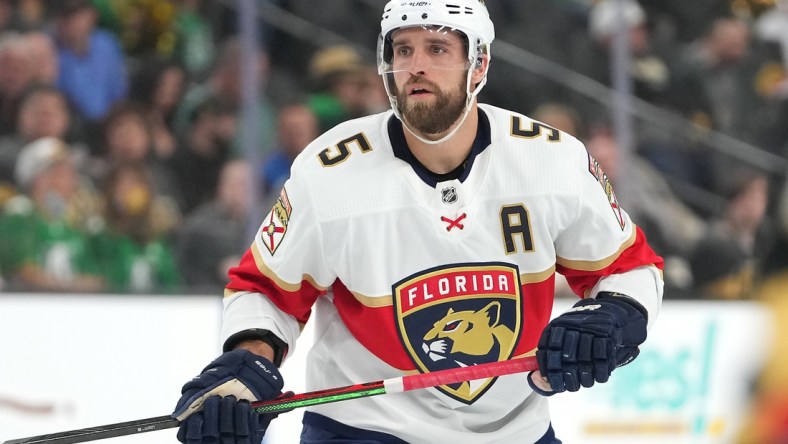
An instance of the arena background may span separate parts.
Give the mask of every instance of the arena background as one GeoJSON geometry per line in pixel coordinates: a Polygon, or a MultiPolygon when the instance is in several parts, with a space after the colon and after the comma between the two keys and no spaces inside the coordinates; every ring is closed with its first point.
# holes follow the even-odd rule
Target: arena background
{"type": "MultiPolygon", "coordinates": [[[[555,104],[562,112],[552,125],[575,119],[576,136],[611,159],[601,165],[615,162],[613,182],[620,199],[666,259],[664,308],[638,360],[617,371],[609,384],[551,399],[554,426],[565,443],[768,443],[788,441],[788,384],[785,358],[788,317],[787,277],[788,195],[784,190],[788,131],[788,2],[771,0],[638,1],[642,16],[631,12],[631,1],[609,0],[615,7],[605,13],[599,0],[487,0],[497,31],[489,82],[480,100],[548,120],[555,104]],[[765,212],[745,236],[756,239],[731,252],[741,239],[719,233],[734,207],[746,213],[757,197],[741,182],[753,176],[766,179],[765,212]],[[711,51],[712,38],[719,19],[745,24],[747,37],[722,35],[721,64],[704,70],[691,63],[693,51],[711,51]],[[633,40],[623,23],[646,32],[633,40]],[[769,34],[770,22],[786,25],[769,34]],[[607,39],[606,50],[600,54],[599,39],[607,39]],[[739,53],[724,50],[744,45],[739,53]]],[[[43,291],[16,287],[13,275],[0,271],[0,440],[163,415],[172,409],[181,385],[219,353],[218,334],[221,312],[221,290],[197,285],[116,292],[43,291]]],[[[276,142],[261,147],[260,117],[296,102],[308,103],[320,94],[340,94],[328,85],[349,72],[367,75],[374,70],[374,51],[383,0],[283,0],[193,1],[99,0],[91,3],[100,12],[100,24],[120,41],[129,73],[138,72],[150,53],[190,68],[185,90],[208,83],[224,40],[236,36],[241,54],[237,85],[241,90],[233,148],[252,165],[260,165],[277,149],[276,142]],[[174,17],[188,9],[206,25],[211,41],[188,57],[177,49],[174,17]],[[258,81],[257,63],[262,57],[268,66],[265,81],[258,81]]],[[[51,31],[57,3],[40,0],[0,1],[0,18],[7,11],[11,19],[0,27],[0,41],[11,32],[51,31]]],[[[249,238],[270,206],[271,194],[261,185],[265,177],[254,175],[246,193],[251,209],[244,224],[236,228],[249,238]]],[[[288,390],[303,391],[301,364],[311,341],[308,325],[294,355],[284,366],[288,390]]],[[[265,442],[296,443],[301,413],[295,411],[275,420],[265,442]]],[[[176,442],[172,431],[162,431],[107,442],[176,442]]],[[[19,190],[0,184],[0,203],[6,205],[19,190]]],[[[571,294],[559,293],[555,313],[571,305],[571,294]]],[[[386,102],[363,103],[367,111],[386,109],[386,102]]],[[[11,65],[0,65],[0,83],[11,65]]],[[[95,127],[84,125],[86,142],[95,127]]]]}

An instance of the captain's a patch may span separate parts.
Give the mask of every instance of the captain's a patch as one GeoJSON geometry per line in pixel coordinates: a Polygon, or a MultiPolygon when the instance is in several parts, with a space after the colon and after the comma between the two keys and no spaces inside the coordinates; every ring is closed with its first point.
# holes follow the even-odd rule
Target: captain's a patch
{"type": "Polygon", "coordinates": [[[625,223],[620,205],[619,204],[611,183],[609,179],[598,162],[589,154],[588,156],[589,162],[589,171],[592,175],[602,187],[607,197],[612,210],[617,221],[623,232],[625,228],[625,223]]]}
{"type": "Polygon", "coordinates": [[[283,187],[281,192],[270,213],[266,216],[265,221],[260,230],[260,239],[267,249],[273,255],[278,248],[286,234],[292,211],[291,205],[285,189],[283,187]]]}

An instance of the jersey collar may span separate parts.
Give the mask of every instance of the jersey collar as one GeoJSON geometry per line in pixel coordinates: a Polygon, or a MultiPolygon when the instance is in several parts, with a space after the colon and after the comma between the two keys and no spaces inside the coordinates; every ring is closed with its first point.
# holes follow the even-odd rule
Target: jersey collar
{"type": "MultiPolygon", "coordinates": [[[[389,137],[393,150],[394,155],[398,158],[408,163],[423,182],[434,188],[438,182],[432,173],[417,160],[408,147],[405,137],[401,121],[393,115],[389,119],[387,127],[389,137]]],[[[464,170],[456,179],[463,183],[471,171],[476,156],[483,152],[491,143],[491,133],[489,120],[484,112],[480,108],[477,110],[478,116],[478,126],[477,133],[470,152],[466,161],[466,165],[464,170]]]]}

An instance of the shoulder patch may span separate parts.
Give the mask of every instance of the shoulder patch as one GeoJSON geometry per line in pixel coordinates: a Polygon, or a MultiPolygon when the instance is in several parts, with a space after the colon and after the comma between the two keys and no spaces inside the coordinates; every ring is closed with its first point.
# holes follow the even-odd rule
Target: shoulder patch
{"type": "Polygon", "coordinates": [[[292,211],[291,205],[285,189],[282,188],[280,195],[275,203],[260,231],[260,237],[263,243],[272,255],[277,249],[286,234],[292,211]]]}
{"type": "Polygon", "coordinates": [[[612,210],[617,221],[622,231],[625,229],[625,223],[621,209],[611,183],[598,162],[589,154],[588,155],[589,171],[591,174],[602,187],[607,197],[612,210]]]}

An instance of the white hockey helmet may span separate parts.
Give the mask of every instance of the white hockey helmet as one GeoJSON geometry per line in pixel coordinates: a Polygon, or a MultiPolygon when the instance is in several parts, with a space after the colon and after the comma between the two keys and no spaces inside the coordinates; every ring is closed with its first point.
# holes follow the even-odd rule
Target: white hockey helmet
{"type": "Polygon", "coordinates": [[[396,86],[393,81],[393,68],[391,63],[393,54],[393,50],[391,45],[393,32],[400,29],[412,27],[422,27],[426,28],[439,27],[458,32],[467,42],[468,49],[467,100],[468,106],[487,81],[486,74],[472,92],[470,82],[472,71],[481,65],[481,60],[484,55],[490,58],[490,46],[495,36],[494,27],[483,0],[431,0],[427,1],[403,0],[390,0],[384,8],[378,42],[377,61],[379,74],[383,76],[385,86],[395,113],[400,117],[396,99],[396,86]]]}
{"type": "Polygon", "coordinates": [[[385,66],[391,61],[391,48],[386,44],[390,42],[392,32],[401,28],[438,26],[461,32],[468,43],[468,59],[474,65],[481,54],[485,53],[489,54],[489,47],[495,37],[494,27],[483,0],[450,0],[422,1],[390,0],[384,8],[381,24],[380,42],[378,54],[378,65],[380,74],[385,73],[385,66]]]}

